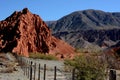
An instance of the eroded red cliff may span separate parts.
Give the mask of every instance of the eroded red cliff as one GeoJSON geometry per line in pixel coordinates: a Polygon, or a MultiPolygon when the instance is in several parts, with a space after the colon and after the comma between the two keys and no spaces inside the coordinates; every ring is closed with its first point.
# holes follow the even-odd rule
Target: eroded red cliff
{"type": "Polygon", "coordinates": [[[74,52],[74,48],[69,45],[63,41],[56,38],[51,35],[51,31],[50,30],[45,23],[38,15],[34,14],[33,14],[26,8],[19,12],[16,11],[10,16],[4,20],[0,22],[0,52],[12,52],[23,55],[28,57],[29,56],[29,52],[39,52],[47,54],[51,54],[55,55],[59,57],[61,57],[61,56],[65,58],[67,57],[71,58],[72,57],[74,52]]]}

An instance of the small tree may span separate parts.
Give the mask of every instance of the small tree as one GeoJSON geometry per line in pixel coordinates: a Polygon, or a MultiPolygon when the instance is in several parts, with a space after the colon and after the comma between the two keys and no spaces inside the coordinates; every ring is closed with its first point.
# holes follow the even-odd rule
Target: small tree
{"type": "Polygon", "coordinates": [[[105,71],[106,69],[106,65],[107,67],[106,63],[101,63],[101,61],[96,58],[92,56],[88,56],[82,55],[83,56],[78,56],[73,59],[75,60],[65,60],[64,65],[65,63],[65,66],[69,68],[70,69],[76,68],[74,69],[76,69],[76,73],[77,77],[76,75],[76,80],[104,80],[106,75],[105,71]]]}

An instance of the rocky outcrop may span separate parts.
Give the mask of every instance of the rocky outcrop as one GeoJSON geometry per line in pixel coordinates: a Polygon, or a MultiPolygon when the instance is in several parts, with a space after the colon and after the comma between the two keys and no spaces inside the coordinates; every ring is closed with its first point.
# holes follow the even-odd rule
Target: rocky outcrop
{"type": "Polygon", "coordinates": [[[72,55],[74,52],[74,48],[62,41],[58,39],[57,39],[51,35],[51,31],[50,30],[45,23],[38,15],[34,14],[33,14],[26,8],[19,12],[16,11],[10,16],[3,21],[0,22],[0,51],[3,52],[12,52],[20,54],[28,57],[29,56],[29,52],[37,52],[46,53],[52,54],[59,53],[59,55],[68,55],[66,54],[72,55]],[[66,47],[68,50],[65,51],[66,47]],[[61,45],[62,44],[61,48],[59,45],[61,45]]]}
{"type": "Polygon", "coordinates": [[[73,46],[78,48],[82,47],[85,48],[85,47],[90,45],[91,46],[92,44],[96,45],[100,47],[109,47],[115,44],[116,44],[116,42],[120,40],[120,35],[119,37],[120,31],[120,29],[114,29],[110,30],[84,30],[69,32],[65,31],[67,32],[58,32],[53,35],[59,38],[64,40],[73,46]]]}
{"type": "Polygon", "coordinates": [[[83,47],[84,48],[93,45],[93,46],[97,46],[101,48],[102,47],[108,47],[112,45],[116,44],[116,42],[120,40],[120,12],[116,13],[104,12],[105,11],[96,10],[88,9],[90,10],[77,11],[67,15],[56,21],[48,21],[46,22],[51,29],[53,30],[53,34],[57,37],[67,42],[73,46],[77,48],[83,47]]]}

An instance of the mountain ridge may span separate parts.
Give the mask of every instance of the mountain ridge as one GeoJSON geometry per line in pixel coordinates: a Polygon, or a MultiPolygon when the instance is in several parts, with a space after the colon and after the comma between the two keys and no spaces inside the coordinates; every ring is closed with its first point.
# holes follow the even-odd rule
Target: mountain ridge
{"type": "MultiPolygon", "coordinates": [[[[63,17],[58,20],[57,21],[56,23],[52,24],[52,23],[48,25],[51,27],[53,27],[54,30],[57,30],[58,33],[59,30],[58,30],[54,28],[55,26],[60,27],[64,28],[62,27],[70,28],[67,30],[75,29],[73,28],[77,29],[75,28],[84,29],[92,29],[96,28],[94,29],[100,29],[98,28],[95,27],[101,27],[99,28],[102,29],[106,29],[103,27],[107,27],[107,25],[110,26],[108,29],[111,27],[112,28],[120,28],[119,25],[120,27],[119,21],[120,23],[119,17],[120,19],[120,13],[117,12],[117,13],[104,12],[99,10],[94,10],[90,9],[90,10],[77,11],[67,15],[63,17]],[[113,20],[114,24],[111,23],[113,20]],[[115,19],[113,18],[114,16],[115,18],[115,19]],[[75,26],[77,25],[78,27],[75,26]],[[94,27],[92,27],[93,25],[94,27]]],[[[60,31],[65,31],[64,30],[64,29],[61,30],[60,28],[60,31]]]]}
{"type": "MultiPolygon", "coordinates": [[[[120,12],[105,12],[100,10],[96,10],[90,9],[88,10],[76,11],[69,14],[50,24],[47,25],[51,28],[52,32],[53,30],[53,35],[54,35],[59,38],[62,39],[70,44],[75,47],[82,47],[86,42],[92,44],[92,45],[94,44],[100,46],[101,48],[103,44],[108,46],[111,46],[113,43],[113,45],[118,41],[120,40],[120,35],[119,37],[120,31],[120,12]],[[83,45],[79,45],[81,41],[82,41],[83,45]],[[117,37],[116,41],[115,38],[115,37],[117,37]],[[100,36],[98,39],[98,35],[100,36]],[[90,41],[94,40],[93,42],[90,41]],[[95,40],[96,38],[98,40],[95,40]],[[95,34],[97,35],[94,35],[95,34]],[[110,44],[111,42],[111,45],[110,44]]],[[[86,45],[87,47],[87,44],[86,45]]]]}

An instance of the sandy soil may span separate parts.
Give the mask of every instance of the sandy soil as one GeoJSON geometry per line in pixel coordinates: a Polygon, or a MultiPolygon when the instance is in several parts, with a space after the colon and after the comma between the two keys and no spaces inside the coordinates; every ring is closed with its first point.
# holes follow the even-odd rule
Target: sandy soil
{"type": "Polygon", "coordinates": [[[15,57],[11,54],[7,53],[8,54],[3,53],[5,54],[0,53],[0,80],[28,80],[26,76],[24,76],[24,74],[22,70],[16,61],[15,57]]]}
{"type": "Polygon", "coordinates": [[[12,73],[0,73],[0,80],[27,80],[29,79],[25,76],[24,76],[23,72],[20,67],[17,67],[17,71],[13,71],[12,73]]]}

